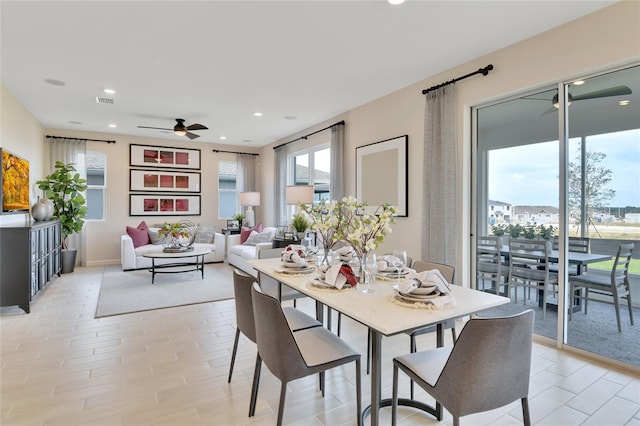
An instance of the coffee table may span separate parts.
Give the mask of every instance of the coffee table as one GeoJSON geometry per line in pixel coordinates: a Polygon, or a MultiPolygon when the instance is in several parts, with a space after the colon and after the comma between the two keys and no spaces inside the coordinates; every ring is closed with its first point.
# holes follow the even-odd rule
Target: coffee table
{"type": "Polygon", "coordinates": [[[150,270],[152,274],[152,284],[154,283],[155,275],[161,273],[181,273],[195,271],[201,271],[202,280],[204,277],[204,258],[207,254],[211,253],[211,249],[205,248],[194,248],[193,250],[182,252],[164,252],[160,249],[143,254],[142,257],[150,258],[152,262],[152,266],[150,270]],[[171,263],[164,263],[156,266],[156,259],[180,259],[184,260],[171,263]],[[195,257],[195,263],[190,263],[185,261],[185,259],[195,257]]]}

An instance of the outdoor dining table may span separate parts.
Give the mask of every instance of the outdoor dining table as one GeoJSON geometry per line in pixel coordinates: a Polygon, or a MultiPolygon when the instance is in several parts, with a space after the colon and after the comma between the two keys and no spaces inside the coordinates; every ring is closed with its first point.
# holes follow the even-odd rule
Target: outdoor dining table
{"type": "MultiPolygon", "coordinates": [[[[371,425],[379,425],[379,408],[391,405],[391,399],[381,400],[382,379],[381,375],[382,353],[382,337],[408,332],[430,325],[437,325],[437,344],[440,348],[444,343],[442,325],[444,321],[470,315],[486,309],[509,303],[510,299],[500,296],[454,285],[449,286],[455,302],[452,306],[440,309],[418,309],[393,302],[394,292],[392,281],[378,280],[373,284],[375,293],[364,293],[354,288],[341,291],[317,289],[310,285],[311,280],[318,275],[314,273],[301,275],[279,273],[280,258],[248,261],[253,268],[308,296],[316,301],[317,306],[325,305],[347,316],[369,328],[372,338],[371,369],[371,405],[364,410],[363,418],[370,414],[371,425]]],[[[442,408],[438,403],[434,408],[422,402],[406,399],[399,399],[399,404],[421,409],[435,416],[438,420],[442,420],[442,408]]],[[[318,319],[322,321],[322,309],[317,309],[318,319]]]]}

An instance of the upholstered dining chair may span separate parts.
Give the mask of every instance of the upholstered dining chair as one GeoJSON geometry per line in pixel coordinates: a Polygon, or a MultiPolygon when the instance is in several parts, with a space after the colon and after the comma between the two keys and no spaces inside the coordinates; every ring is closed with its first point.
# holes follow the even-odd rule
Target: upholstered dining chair
{"type": "MultiPolygon", "coordinates": [[[[281,387],[277,421],[278,426],[282,426],[287,385],[291,381],[317,373],[321,373],[332,368],[350,363],[355,361],[356,383],[356,410],[357,424],[361,426],[361,385],[360,354],[340,338],[328,330],[322,327],[314,327],[293,332],[288,325],[281,305],[278,300],[262,292],[256,282],[252,288],[252,295],[259,360],[262,359],[267,367],[281,382],[281,387]]],[[[254,385],[251,393],[250,416],[254,416],[258,390],[259,368],[254,377],[254,385]]]]}
{"type": "MultiPolygon", "coordinates": [[[[630,320],[630,324],[633,325],[633,314],[630,287],[628,277],[628,271],[632,253],[634,247],[634,243],[627,243],[619,246],[615,260],[611,271],[609,275],[601,274],[597,272],[588,272],[578,275],[569,277],[570,289],[570,294],[574,297],[578,297],[584,300],[585,312],[585,316],[587,314],[588,300],[610,303],[614,304],[617,322],[618,331],[621,332],[620,304],[621,300],[626,297],[628,306],[630,320]],[[613,297],[613,301],[600,298],[594,298],[590,296],[594,294],[613,297]],[[584,290],[584,294],[580,293],[576,294],[576,290],[584,290]]],[[[569,310],[570,313],[569,318],[571,321],[573,312],[569,310]]]]}
{"type": "MultiPolygon", "coordinates": [[[[558,274],[554,272],[550,271],[549,252],[551,251],[544,240],[510,239],[509,244],[509,286],[515,288],[515,303],[517,303],[518,295],[517,288],[521,286],[527,289],[533,288],[537,290],[539,301],[541,301],[543,310],[542,319],[544,320],[546,315],[547,295],[549,291],[554,291],[555,287],[558,283],[558,274]],[[549,286],[555,286],[550,289],[549,286]]],[[[523,294],[523,302],[525,305],[527,296],[523,294]]]]}
{"type": "Polygon", "coordinates": [[[392,425],[396,425],[398,400],[398,371],[401,370],[417,383],[440,404],[453,415],[453,426],[459,426],[460,417],[501,407],[519,399],[521,400],[524,424],[530,425],[528,399],[534,314],[531,309],[513,316],[497,318],[484,318],[476,317],[468,321],[453,347],[445,347],[413,353],[397,357],[393,359],[392,425]]]}
{"type": "MultiPolygon", "coordinates": [[[[229,370],[228,383],[231,382],[239,341],[240,333],[244,334],[250,341],[256,343],[256,335],[251,292],[251,287],[255,280],[254,277],[249,275],[238,269],[234,269],[233,274],[233,278],[236,318],[236,332],[229,370]]],[[[287,323],[292,330],[296,331],[308,328],[317,327],[321,326],[321,323],[297,309],[290,307],[285,307],[283,310],[287,323]]],[[[258,355],[255,362],[259,361],[258,355]]]]}

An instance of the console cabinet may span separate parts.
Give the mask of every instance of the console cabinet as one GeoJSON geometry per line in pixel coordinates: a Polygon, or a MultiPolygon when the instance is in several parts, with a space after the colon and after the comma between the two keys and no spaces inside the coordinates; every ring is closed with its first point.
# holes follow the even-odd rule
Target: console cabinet
{"type": "Polygon", "coordinates": [[[29,223],[22,226],[8,225],[0,227],[0,306],[7,306],[19,305],[26,313],[30,313],[30,303],[34,296],[41,290],[56,276],[60,276],[61,270],[61,226],[59,221],[50,221],[29,223]]]}

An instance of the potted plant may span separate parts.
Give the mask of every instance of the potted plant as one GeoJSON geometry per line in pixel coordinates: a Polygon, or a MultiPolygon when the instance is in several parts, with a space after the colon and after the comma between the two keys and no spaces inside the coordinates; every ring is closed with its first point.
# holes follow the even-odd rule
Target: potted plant
{"type": "Polygon", "coordinates": [[[304,240],[304,235],[305,231],[309,228],[310,224],[309,220],[306,217],[302,212],[300,212],[293,215],[292,226],[296,232],[300,241],[304,240]]]}
{"type": "Polygon", "coordinates": [[[234,215],[233,218],[233,219],[238,221],[239,225],[242,226],[244,225],[245,216],[241,213],[234,215]]]}
{"type": "Polygon", "coordinates": [[[82,193],[87,189],[86,180],[81,178],[72,163],[66,164],[56,160],[55,171],[44,179],[36,182],[39,188],[44,191],[46,197],[53,203],[54,209],[53,217],[61,221],[62,267],[62,273],[69,273],[74,271],[77,254],[77,249],[70,249],[67,244],[69,236],[82,230],[87,210],[85,198],[82,193]]]}
{"type": "Polygon", "coordinates": [[[511,238],[516,239],[520,237],[523,231],[524,230],[522,225],[518,224],[511,224],[507,227],[506,231],[510,236],[511,238]]]}
{"type": "Polygon", "coordinates": [[[522,234],[525,239],[534,240],[537,235],[537,231],[535,226],[533,225],[528,225],[524,227],[523,228],[522,234]]]}
{"type": "Polygon", "coordinates": [[[497,224],[499,225],[492,225],[490,229],[493,235],[497,237],[499,247],[503,246],[505,242],[504,237],[506,233],[506,226],[502,224],[497,224]]]}
{"type": "Polygon", "coordinates": [[[183,251],[189,251],[192,247],[195,237],[196,232],[195,229],[195,225],[189,221],[181,221],[174,223],[167,223],[166,221],[158,231],[158,235],[164,238],[166,246],[164,250],[166,252],[183,251]]]}

